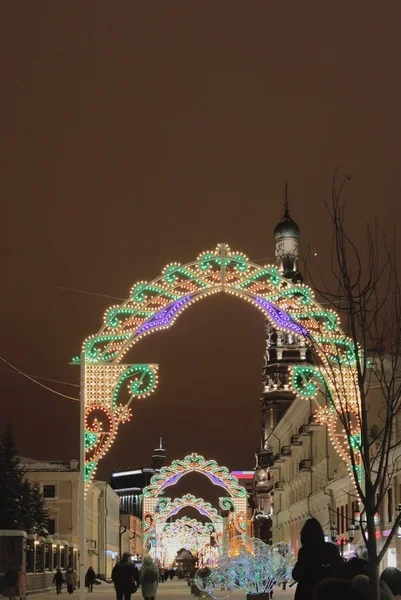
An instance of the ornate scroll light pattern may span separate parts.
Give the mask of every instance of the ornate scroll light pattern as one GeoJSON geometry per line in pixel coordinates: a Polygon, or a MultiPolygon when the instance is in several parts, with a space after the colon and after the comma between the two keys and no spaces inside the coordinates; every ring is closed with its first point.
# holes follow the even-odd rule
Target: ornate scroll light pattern
{"type": "Polygon", "coordinates": [[[165,523],[163,527],[163,533],[168,533],[174,535],[176,532],[185,527],[189,527],[195,530],[199,534],[203,536],[210,536],[215,530],[214,524],[209,522],[203,523],[195,519],[192,519],[188,517],[183,517],[171,523],[165,523]]]}
{"type": "Polygon", "coordinates": [[[191,494],[187,494],[179,498],[175,498],[173,502],[167,498],[161,498],[156,508],[156,522],[165,523],[168,519],[177,514],[183,509],[187,507],[194,507],[203,516],[208,518],[215,524],[223,522],[221,517],[218,513],[216,509],[212,507],[210,503],[205,501],[201,498],[197,498],[191,494]]]}
{"type": "MultiPolygon", "coordinates": [[[[95,366],[99,366],[98,379],[103,366],[114,366],[126,369],[121,363],[127,352],[143,337],[157,331],[171,327],[179,315],[195,302],[212,294],[223,292],[231,294],[251,303],[269,319],[277,329],[292,333],[297,341],[312,348],[317,360],[318,370],[323,379],[317,378],[317,384],[328,390],[331,398],[331,414],[335,413],[334,408],[346,406],[353,416],[355,423],[351,444],[358,450],[360,431],[358,419],[359,398],[355,384],[355,352],[350,341],[341,330],[338,317],[333,311],[326,310],[315,301],[312,290],[307,285],[295,284],[282,277],[274,266],[261,266],[251,262],[244,254],[231,250],[227,244],[219,244],[214,251],[202,253],[196,261],[183,265],[173,263],[165,267],[160,276],[151,282],[139,282],[133,286],[127,300],[107,310],[104,316],[104,323],[98,333],[89,337],[84,341],[81,356],[72,360],[74,364],[82,363],[86,408],[90,409],[87,397],[88,385],[92,385],[87,370],[95,366]],[[338,383],[341,377],[344,382],[340,390],[338,383]]],[[[100,408],[106,414],[111,440],[115,437],[117,429],[116,424],[123,421],[121,417],[109,419],[116,393],[115,386],[109,384],[104,386],[104,394],[96,399],[100,408]]],[[[328,418],[326,414],[321,419],[328,425],[335,447],[344,459],[349,463],[349,450],[338,422],[334,416],[328,418]]],[[[314,379],[309,372],[302,377],[298,370],[293,377],[295,391],[306,397],[311,397],[309,391],[303,389],[302,381],[314,379]]],[[[88,481],[93,473],[98,461],[111,446],[102,444],[102,452],[95,453],[93,460],[88,456],[86,467],[88,481]]],[[[101,434],[96,423],[85,435],[88,449],[96,445],[94,434],[101,434]]],[[[141,365],[152,371],[155,377],[154,382],[145,393],[136,396],[146,395],[155,389],[156,381],[156,370],[154,365],[141,365]]],[[[124,410],[124,420],[128,420],[130,411],[124,410]]],[[[109,373],[105,368],[104,377],[109,378],[109,373]]]]}
{"type": "Polygon", "coordinates": [[[86,457],[85,472],[85,482],[88,483],[95,472],[99,461],[111,447],[117,434],[119,425],[129,420],[131,415],[130,406],[133,399],[146,397],[151,393],[157,384],[157,365],[151,365],[87,364],[85,368],[85,450],[86,457]],[[120,404],[118,399],[120,390],[125,383],[129,391],[129,396],[125,404],[120,404]]]}

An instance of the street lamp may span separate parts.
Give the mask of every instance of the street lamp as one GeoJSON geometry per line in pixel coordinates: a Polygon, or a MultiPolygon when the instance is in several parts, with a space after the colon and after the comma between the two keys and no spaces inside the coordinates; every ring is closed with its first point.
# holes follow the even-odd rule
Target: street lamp
{"type": "Polygon", "coordinates": [[[337,532],[337,528],[335,524],[333,522],[330,527],[331,534],[331,538],[334,543],[336,540],[337,532]]]}

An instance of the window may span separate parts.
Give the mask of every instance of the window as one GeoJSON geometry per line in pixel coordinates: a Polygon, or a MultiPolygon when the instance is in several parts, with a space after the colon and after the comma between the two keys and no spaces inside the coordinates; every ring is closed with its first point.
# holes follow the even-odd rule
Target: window
{"type": "Polygon", "coordinates": [[[341,518],[340,521],[341,525],[340,527],[340,531],[339,531],[341,534],[344,533],[344,506],[341,506],[340,511],[341,518]]]}
{"type": "Polygon", "coordinates": [[[56,522],[54,518],[50,518],[49,520],[48,518],[47,528],[49,535],[51,535],[55,534],[56,530],[56,522]]]}
{"type": "Polygon", "coordinates": [[[56,486],[54,485],[44,485],[43,488],[43,497],[48,499],[55,498],[56,496],[56,486]]]}

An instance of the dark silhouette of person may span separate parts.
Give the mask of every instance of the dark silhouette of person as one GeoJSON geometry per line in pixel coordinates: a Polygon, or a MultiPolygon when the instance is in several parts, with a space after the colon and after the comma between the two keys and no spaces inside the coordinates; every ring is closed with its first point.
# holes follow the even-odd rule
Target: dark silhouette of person
{"type": "Polygon", "coordinates": [[[55,584],[56,590],[57,595],[61,593],[61,589],[64,581],[64,577],[59,567],[53,577],[53,583],[55,584]]]}
{"type": "Polygon", "coordinates": [[[85,580],[86,586],[88,589],[88,593],[92,593],[93,591],[93,586],[95,582],[96,576],[95,572],[92,566],[90,566],[86,574],[85,580]]]}
{"type": "Polygon", "coordinates": [[[312,600],[315,587],[323,579],[342,576],[344,563],[339,553],[337,546],[331,543],[325,541],[323,530],[318,520],[314,518],[310,518],[305,523],[301,533],[301,542],[302,546],[298,554],[297,562],[292,572],[293,579],[298,582],[294,600],[312,600]]]}
{"type": "Polygon", "coordinates": [[[18,573],[14,565],[12,564],[11,564],[8,569],[5,575],[8,591],[9,600],[15,600],[16,593],[16,589],[18,578],[18,573]]]}
{"type": "Polygon", "coordinates": [[[112,573],[112,580],[115,586],[116,594],[116,600],[130,600],[132,593],[137,589],[139,578],[139,574],[138,570],[131,560],[131,555],[128,553],[124,553],[121,560],[114,567],[112,573]]]}

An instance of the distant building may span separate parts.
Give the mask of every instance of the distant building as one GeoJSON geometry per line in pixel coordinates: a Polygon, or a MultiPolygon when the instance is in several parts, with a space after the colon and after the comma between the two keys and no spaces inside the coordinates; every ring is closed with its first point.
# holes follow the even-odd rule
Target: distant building
{"type": "Polygon", "coordinates": [[[142,542],[142,520],[138,517],[127,514],[120,514],[122,543],[121,552],[129,552],[135,560],[136,559],[142,557],[143,553],[142,542]]]}
{"type": "MultiPolygon", "coordinates": [[[[77,567],[79,540],[79,507],[78,503],[80,475],[78,461],[72,460],[68,462],[52,461],[39,461],[21,457],[21,463],[29,481],[38,485],[49,513],[48,529],[49,535],[48,548],[53,556],[47,551],[45,569],[50,570],[60,567],[65,568],[70,565],[77,567]]],[[[88,487],[85,505],[87,565],[93,567],[95,572],[107,578],[111,576],[111,570],[119,554],[119,538],[120,528],[119,509],[120,501],[119,497],[106,482],[93,480],[88,487]]]]}
{"type": "Polygon", "coordinates": [[[126,514],[134,516],[142,520],[142,493],[144,488],[148,486],[153,475],[159,472],[165,463],[165,450],[163,447],[162,438],[159,439],[159,447],[155,449],[152,458],[152,466],[147,468],[132,468],[121,471],[114,470],[111,475],[110,485],[120,498],[120,510],[122,514],[126,514]]]}

